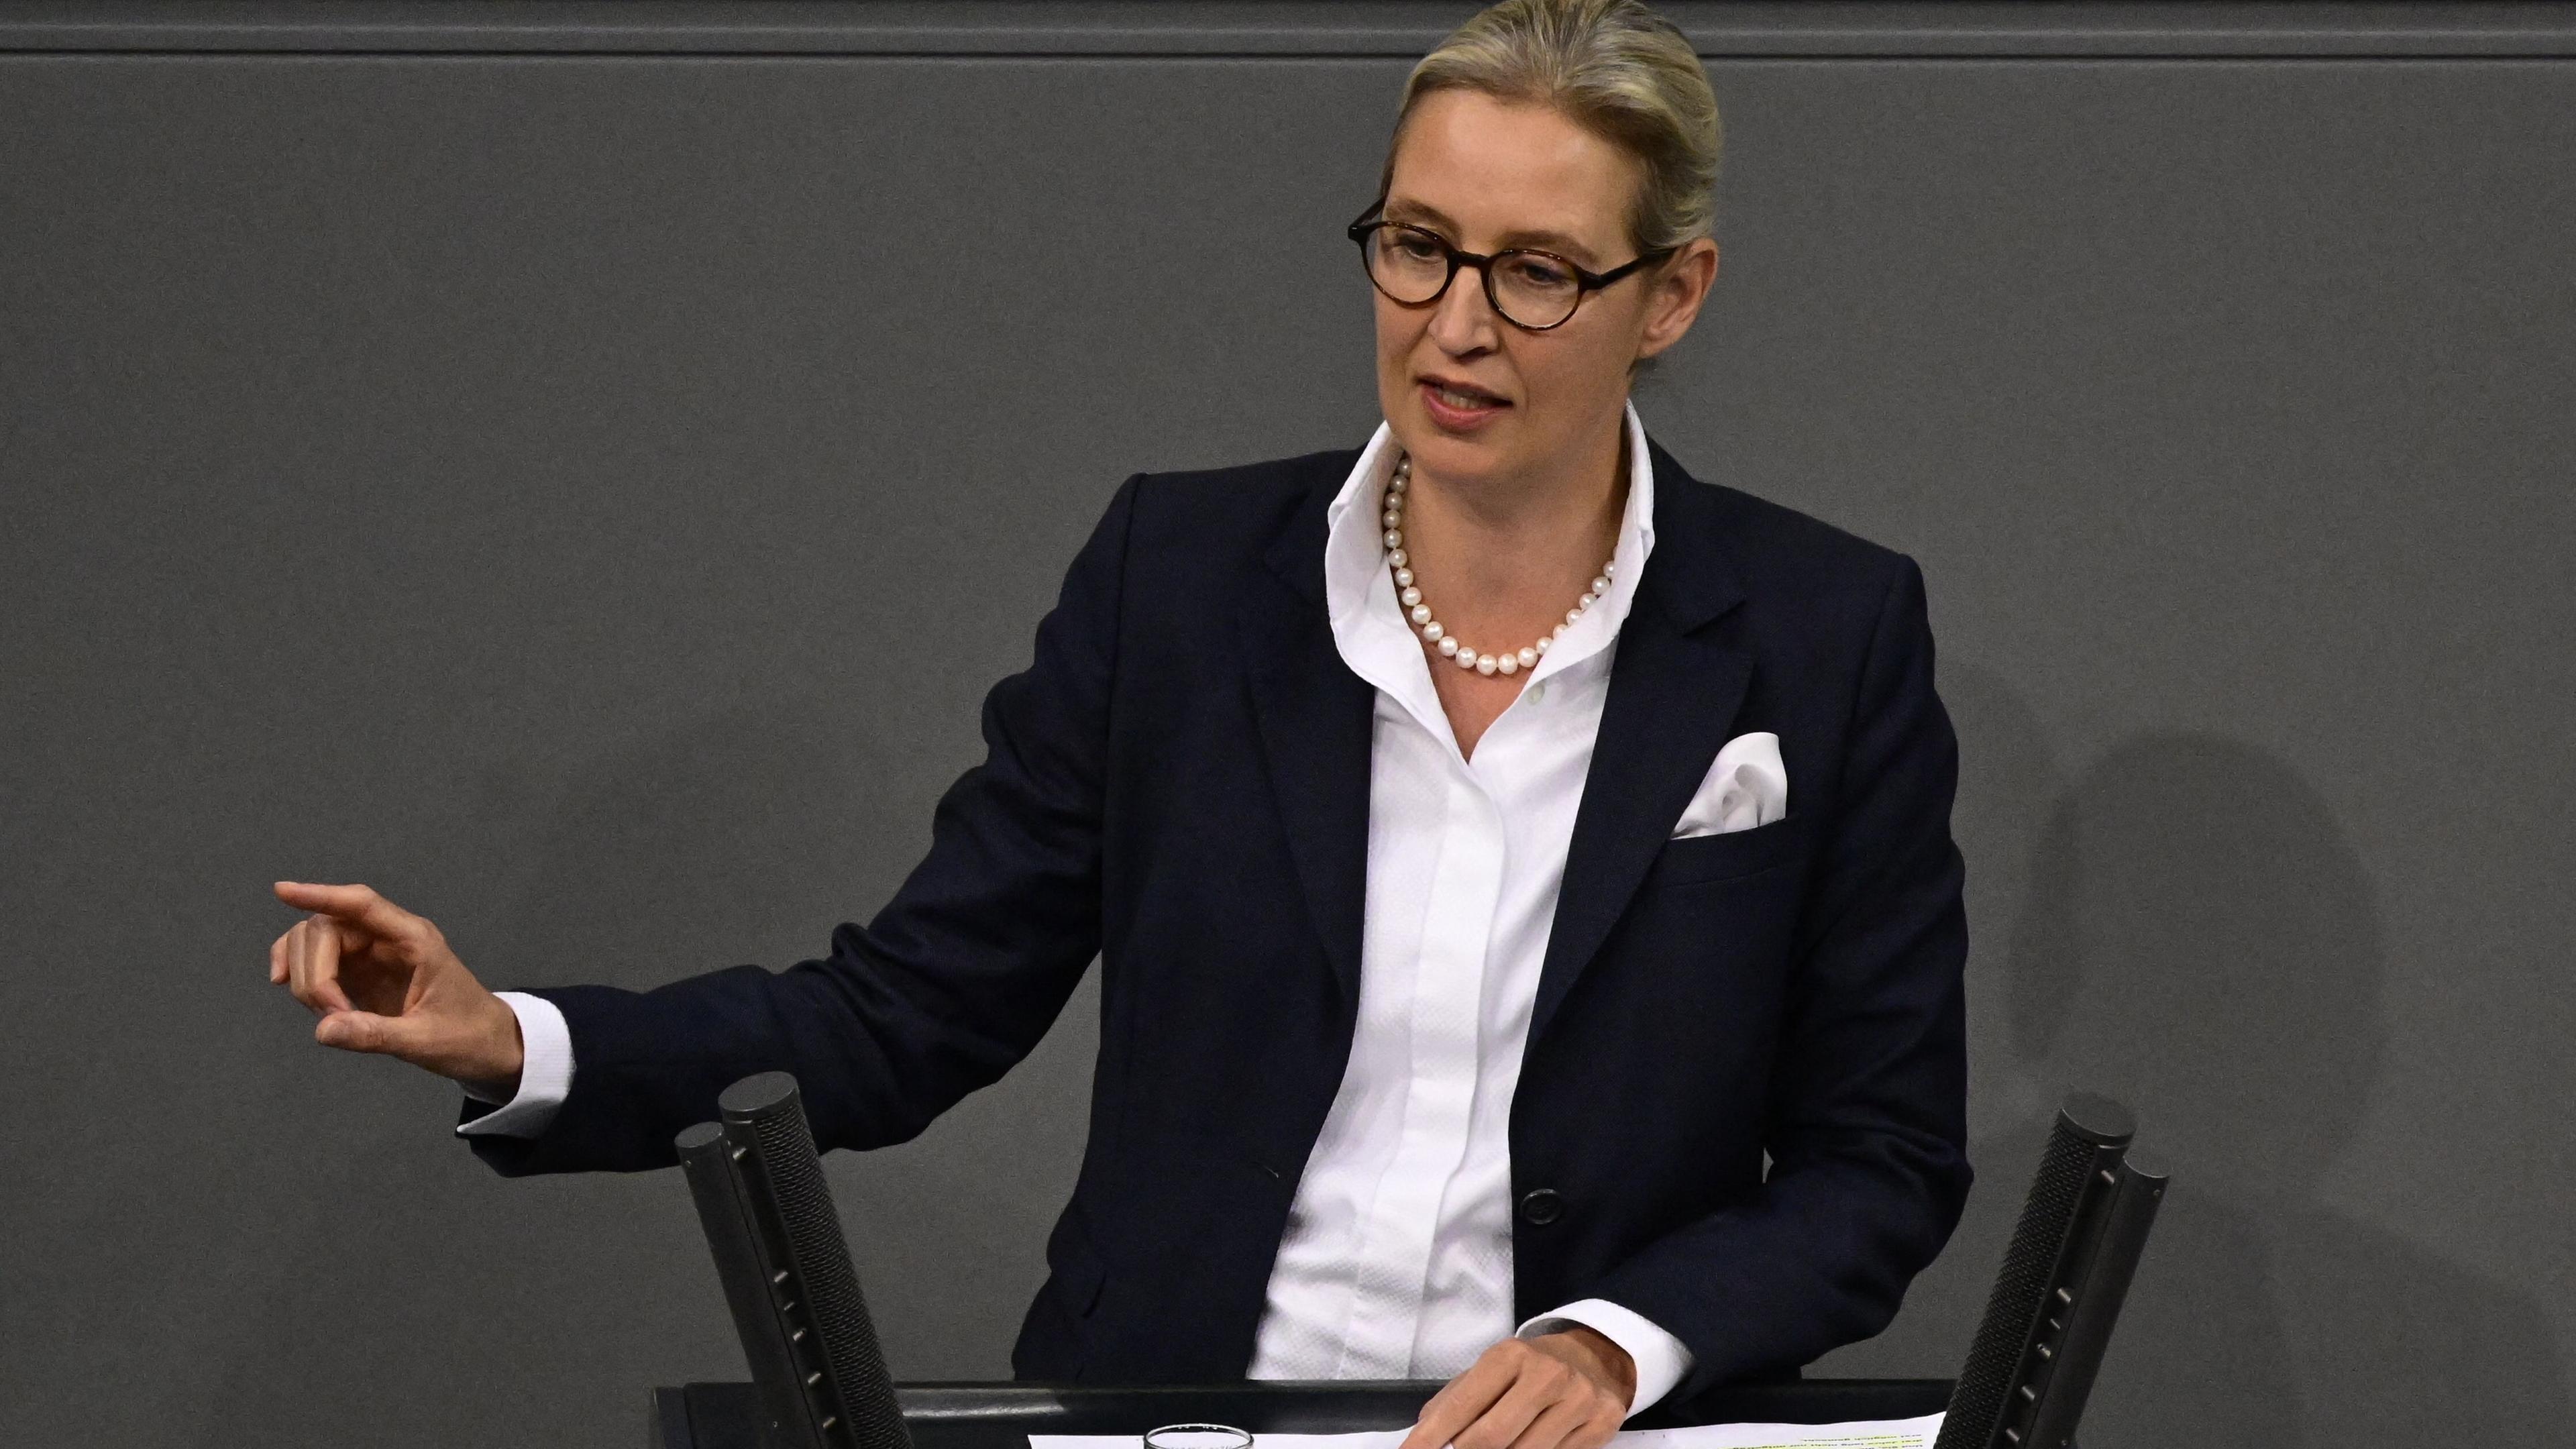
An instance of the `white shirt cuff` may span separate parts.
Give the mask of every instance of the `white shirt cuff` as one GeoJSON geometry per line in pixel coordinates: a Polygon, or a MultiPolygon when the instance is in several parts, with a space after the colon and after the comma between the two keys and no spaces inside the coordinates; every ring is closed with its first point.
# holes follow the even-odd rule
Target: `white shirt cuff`
{"type": "Polygon", "coordinates": [[[1580,1325],[1592,1328],[1627,1352],[1636,1371],[1635,1391],[1628,1412],[1629,1418],[1650,1408],[1666,1396],[1694,1364],[1693,1356],[1677,1338],[1637,1313],[1607,1300],[1585,1299],[1531,1319],[1517,1330],[1516,1337],[1528,1339],[1580,1325]]]}
{"type": "MultiPolygon", "coordinates": [[[[456,1127],[457,1135],[492,1135],[534,1137],[542,1133],[569,1092],[574,1066],[568,1028],[558,1007],[543,998],[519,992],[503,991],[496,994],[516,1015],[523,1044],[523,1064],[517,1093],[493,1112],[456,1127]]],[[[468,1085],[466,1095],[491,1103],[499,1099],[468,1085]]]]}

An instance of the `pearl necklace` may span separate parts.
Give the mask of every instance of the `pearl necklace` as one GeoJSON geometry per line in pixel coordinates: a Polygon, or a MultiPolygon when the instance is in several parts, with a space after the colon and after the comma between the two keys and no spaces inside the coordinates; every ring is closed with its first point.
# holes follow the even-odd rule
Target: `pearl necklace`
{"type": "Polygon", "coordinates": [[[1387,485],[1382,506],[1383,541],[1400,600],[1412,625],[1448,660],[1486,676],[1509,676],[1534,667],[1555,641],[1608,591],[1615,561],[1606,563],[1560,624],[1530,646],[1498,655],[1481,653],[1463,645],[1438,622],[1423,599],[1403,543],[1402,516],[1409,487],[1410,457],[1401,456],[1387,485]]]}

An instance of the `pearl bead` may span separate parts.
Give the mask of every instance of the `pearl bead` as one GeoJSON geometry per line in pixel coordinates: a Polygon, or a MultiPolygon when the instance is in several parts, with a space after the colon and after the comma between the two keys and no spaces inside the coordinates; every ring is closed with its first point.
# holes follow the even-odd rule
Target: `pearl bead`
{"type": "Polygon", "coordinates": [[[1579,597],[1577,605],[1578,610],[1587,609],[1597,601],[1597,595],[1588,591],[1579,597]]]}
{"type": "Polygon", "coordinates": [[[1498,662],[1493,655],[1479,655],[1474,665],[1479,675],[1490,676],[1497,672],[1498,662]]]}
{"type": "Polygon", "coordinates": [[[1433,620],[1425,623],[1422,627],[1423,636],[1427,641],[1438,643],[1445,637],[1445,627],[1433,620]]]}
{"type": "Polygon", "coordinates": [[[1405,567],[1409,562],[1409,557],[1404,549],[1399,546],[1391,546],[1388,558],[1390,563],[1399,568],[1405,567]]]}
{"type": "Polygon", "coordinates": [[[1516,658],[1519,665],[1524,668],[1532,668],[1537,663],[1539,652],[1535,647],[1525,647],[1517,652],[1516,658]]]}
{"type": "Polygon", "coordinates": [[[1565,624],[1569,626],[1576,622],[1580,615],[1580,608],[1568,610],[1565,616],[1565,624]]]}
{"type": "Polygon", "coordinates": [[[1564,633],[1567,626],[1561,624],[1552,629],[1550,638],[1559,637],[1564,633]]]}
{"type": "Polygon", "coordinates": [[[1402,589],[1400,596],[1402,603],[1409,608],[1422,603],[1422,594],[1418,588],[1407,587],[1402,589]]]}
{"type": "Polygon", "coordinates": [[[1384,544],[1390,550],[1400,549],[1402,545],[1402,535],[1400,531],[1390,527],[1384,533],[1384,544]]]}
{"type": "Polygon", "coordinates": [[[1414,624],[1418,626],[1431,622],[1432,616],[1428,606],[1417,604],[1410,611],[1409,616],[1414,624]]]}
{"type": "Polygon", "coordinates": [[[1601,572],[1604,577],[1608,577],[1613,574],[1615,567],[1615,559],[1611,562],[1605,563],[1601,572]]]}
{"type": "Polygon", "coordinates": [[[1463,668],[1471,668],[1475,667],[1477,655],[1475,650],[1463,648],[1454,657],[1456,662],[1463,668]]]}
{"type": "Polygon", "coordinates": [[[1542,637],[1532,647],[1532,652],[1540,656],[1545,655],[1553,641],[1552,637],[1542,637]]]}
{"type": "Polygon", "coordinates": [[[1445,657],[1455,657],[1460,651],[1459,643],[1455,638],[1447,637],[1442,637],[1437,640],[1438,651],[1445,657]]]}
{"type": "Polygon", "coordinates": [[[1515,674],[1521,666],[1520,661],[1515,654],[1505,654],[1496,659],[1496,672],[1506,677],[1515,674]]]}
{"type": "Polygon", "coordinates": [[[1411,587],[1415,581],[1414,573],[1408,568],[1397,567],[1394,573],[1394,578],[1399,587],[1411,587]]]}
{"type": "Polygon", "coordinates": [[[1403,520],[1400,510],[1389,509],[1382,514],[1382,527],[1390,529],[1398,528],[1403,520]]]}
{"type": "Polygon", "coordinates": [[[1409,468],[1399,469],[1388,485],[1390,493],[1401,494],[1408,490],[1409,482],[1409,468]]]}
{"type": "Polygon", "coordinates": [[[1591,592],[1595,595],[1606,595],[1609,591],[1610,585],[1606,576],[1601,576],[1592,581],[1591,592]]]}

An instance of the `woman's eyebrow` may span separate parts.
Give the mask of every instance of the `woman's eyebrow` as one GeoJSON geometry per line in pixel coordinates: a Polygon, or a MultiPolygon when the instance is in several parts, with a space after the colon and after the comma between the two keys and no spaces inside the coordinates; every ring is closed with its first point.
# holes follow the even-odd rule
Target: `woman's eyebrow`
{"type": "MultiPolygon", "coordinates": [[[[1559,252],[1588,265],[1595,259],[1591,250],[1581,242],[1561,232],[1542,229],[1519,229],[1504,233],[1500,239],[1502,248],[1535,247],[1559,252]]],[[[1382,210],[1387,219],[1401,221],[1417,220],[1454,237],[1460,230],[1451,219],[1429,205],[1408,199],[1389,202],[1382,210]]]]}

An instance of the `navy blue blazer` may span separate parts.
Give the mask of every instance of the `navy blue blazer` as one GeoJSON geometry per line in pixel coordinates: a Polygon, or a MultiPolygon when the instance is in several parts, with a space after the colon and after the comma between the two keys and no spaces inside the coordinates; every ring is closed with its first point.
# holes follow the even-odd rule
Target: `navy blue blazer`
{"type": "MultiPolygon", "coordinates": [[[[730,1081],[767,1068],[796,1074],[820,1146],[862,1149],[902,1141],[1031,1051],[1097,954],[1104,1000],[1086,1154],[1013,1358],[1023,1379],[1222,1381],[1244,1375],[1292,1196],[1345,1069],[1359,993],[1373,692],[1339,657],[1324,607],[1325,508],[1357,458],[1344,449],[1211,472],[1130,477],[1071,566],[1027,669],[992,688],[981,719],[988,752],[938,803],[930,851],[872,922],[839,926],[829,955],[782,972],[739,966],[641,993],[592,985],[542,991],[565,1015],[577,1067],[570,1094],[540,1137],[468,1139],[503,1174],[662,1167],[730,1081]]],[[[1949,830],[1956,746],[1935,688],[1923,583],[1914,562],[1785,508],[1693,479],[1653,444],[1656,544],[1623,627],[1546,953],[1510,1125],[1516,1306],[1523,1316],[1596,1295],[1626,1305],[1676,1335],[1696,1359],[1671,1405],[1725,1381],[1777,1376],[1881,1329],[1953,1228],[1966,1195],[1962,864],[1949,830]],[[1748,831],[1672,840],[1671,829],[1725,740],[1754,729],[1776,733],[1790,784],[1786,818],[1748,831]]]]}

